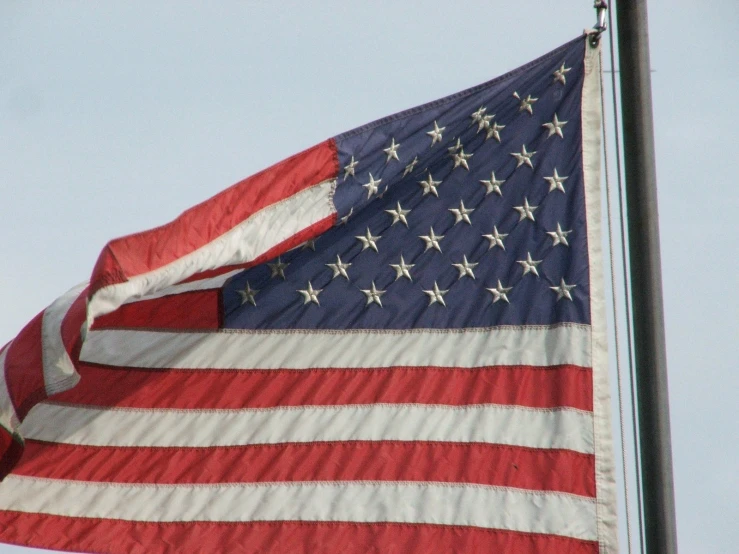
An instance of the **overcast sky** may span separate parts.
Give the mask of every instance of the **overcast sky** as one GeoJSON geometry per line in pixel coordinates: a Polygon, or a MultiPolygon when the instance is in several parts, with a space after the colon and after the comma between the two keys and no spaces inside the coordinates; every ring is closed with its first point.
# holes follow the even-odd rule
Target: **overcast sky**
{"type": "MultiPolygon", "coordinates": [[[[550,0],[546,2],[463,1],[283,2],[199,3],[161,2],[49,3],[0,1],[0,345],[13,338],[23,325],[57,296],[89,276],[100,249],[111,238],[157,226],[236,181],[320,141],[374,119],[461,90],[521,65],[576,36],[595,21],[591,0],[550,0]]],[[[739,5],[736,0],[690,1],[649,0],[665,304],[679,541],[683,553],[736,553],[739,542],[739,478],[737,345],[739,341],[739,284],[737,259],[739,198],[737,140],[739,73],[739,5]]],[[[32,550],[0,545],[1,554],[32,550]]]]}

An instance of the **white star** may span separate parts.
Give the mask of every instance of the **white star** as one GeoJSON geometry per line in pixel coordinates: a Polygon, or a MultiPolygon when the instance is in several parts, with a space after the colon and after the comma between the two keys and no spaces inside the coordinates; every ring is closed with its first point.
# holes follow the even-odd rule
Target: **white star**
{"type": "Polygon", "coordinates": [[[271,278],[275,278],[280,277],[284,280],[286,278],[284,271],[288,266],[290,264],[281,262],[281,258],[278,257],[277,261],[273,263],[267,263],[267,264],[271,271],[271,278]]]}
{"type": "Polygon", "coordinates": [[[311,282],[309,281],[307,289],[296,291],[303,295],[304,299],[304,305],[312,302],[318,305],[320,305],[318,298],[319,293],[321,293],[323,289],[313,289],[311,282]]]}
{"type": "Polygon", "coordinates": [[[565,67],[565,63],[563,63],[560,68],[556,70],[553,74],[554,82],[559,82],[563,85],[567,84],[566,83],[566,79],[565,75],[572,69],[565,67]]]}
{"type": "Polygon", "coordinates": [[[506,125],[500,125],[496,122],[493,122],[493,124],[487,126],[487,130],[486,139],[487,140],[494,137],[496,141],[500,143],[501,141],[500,134],[500,130],[504,129],[506,125]]]}
{"type": "Polygon", "coordinates": [[[552,176],[543,178],[549,183],[549,193],[555,190],[559,190],[564,193],[565,191],[562,183],[569,177],[565,176],[559,176],[556,168],[555,168],[552,176]]]}
{"type": "Polygon", "coordinates": [[[563,231],[559,223],[557,223],[557,227],[556,231],[548,232],[547,233],[553,240],[553,246],[560,244],[570,247],[569,246],[566,236],[572,232],[571,230],[567,231],[563,231]]]}
{"type": "Polygon", "coordinates": [[[445,129],[445,127],[438,127],[437,121],[434,121],[434,129],[425,134],[429,135],[432,139],[431,147],[437,142],[442,142],[442,133],[445,129]]]}
{"type": "Polygon", "coordinates": [[[345,225],[347,224],[350,217],[352,216],[353,212],[353,207],[351,207],[349,213],[348,213],[344,216],[338,219],[340,221],[339,225],[345,225]]]}
{"type": "Polygon", "coordinates": [[[434,181],[430,172],[429,171],[427,180],[423,181],[419,181],[418,183],[423,189],[422,195],[424,196],[430,193],[438,198],[438,193],[437,188],[443,181],[434,181]]]}
{"type": "Polygon", "coordinates": [[[567,285],[563,279],[561,279],[560,285],[555,287],[548,287],[557,293],[557,301],[561,300],[562,298],[566,298],[571,301],[573,300],[570,291],[577,286],[575,285],[567,285]]]}
{"type": "Polygon", "coordinates": [[[531,255],[528,251],[526,260],[520,260],[516,262],[521,264],[523,268],[523,276],[529,273],[533,273],[535,276],[539,277],[538,271],[536,267],[543,260],[532,260],[531,255]]]}
{"type": "Polygon", "coordinates": [[[389,163],[391,159],[396,159],[394,160],[399,161],[397,150],[401,144],[396,144],[394,138],[391,139],[391,145],[387,148],[383,150],[387,156],[386,163],[389,163]]]}
{"type": "Polygon", "coordinates": [[[316,250],[315,239],[310,239],[306,241],[301,245],[301,250],[304,250],[309,249],[313,251],[315,251],[316,250]]]}
{"type": "Polygon", "coordinates": [[[509,235],[507,234],[500,234],[497,229],[497,226],[494,226],[493,233],[491,234],[482,235],[483,237],[488,239],[490,243],[488,248],[491,249],[497,246],[505,250],[503,239],[509,235]]]}
{"type": "Polygon", "coordinates": [[[373,303],[375,303],[382,307],[382,304],[380,298],[385,292],[384,290],[378,290],[375,285],[374,281],[373,281],[370,289],[360,289],[367,297],[366,307],[373,303]]]}
{"type": "Polygon", "coordinates": [[[369,227],[367,227],[366,236],[354,236],[363,244],[362,251],[368,248],[372,249],[376,252],[378,252],[376,241],[380,239],[380,236],[372,236],[369,227]]]}
{"type": "Polygon", "coordinates": [[[345,179],[350,175],[355,176],[355,168],[358,164],[359,162],[354,160],[356,159],[352,156],[350,163],[344,167],[344,179],[345,179]]]}
{"type": "Polygon", "coordinates": [[[408,228],[408,224],[406,216],[411,210],[402,209],[402,208],[399,202],[397,202],[395,210],[384,210],[393,217],[393,221],[391,226],[400,221],[408,228]]]}
{"type": "Polygon", "coordinates": [[[416,265],[414,264],[406,264],[401,253],[400,264],[388,264],[395,269],[396,273],[396,281],[402,277],[406,278],[410,281],[412,281],[412,278],[410,274],[410,270],[416,265]]]}
{"type": "Polygon", "coordinates": [[[371,173],[369,173],[369,182],[361,186],[367,189],[368,193],[367,199],[369,198],[374,194],[378,193],[378,185],[381,183],[382,179],[374,179],[371,173]]]}
{"type": "Polygon", "coordinates": [[[251,289],[249,282],[247,281],[245,289],[237,291],[242,299],[241,304],[243,305],[249,303],[256,307],[255,296],[260,290],[255,289],[251,289]]]}
{"type": "Polygon", "coordinates": [[[536,153],[536,151],[528,152],[525,145],[522,145],[522,149],[521,153],[511,153],[511,155],[515,157],[517,161],[517,165],[516,168],[520,167],[525,164],[526,165],[533,169],[533,165],[531,159],[536,153]]]}
{"type": "Polygon", "coordinates": [[[449,291],[447,290],[440,290],[435,280],[433,290],[423,290],[429,297],[429,306],[437,302],[445,306],[446,306],[443,296],[449,291]]]}
{"type": "Polygon", "coordinates": [[[431,226],[429,235],[423,236],[419,236],[426,244],[425,251],[431,248],[435,249],[440,252],[442,252],[441,247],[440,249],[439,241],[445,237],[443,235],[439,236],[435,235],[433,228],[431,226]]]}
{"type": "Polygon", "coordinates": [[[467,276],[475,280],[475,276],[473,270],[479,263],[470,263],[464,254],[462,263],[452,264],[459,271],[459,275],[458,279],[467,276]]]}
{"type": "Polygon", "coordinates": [[[486,196],[493,192],[494,192],[500,196],[502,196],[502,191],[500,187],[506,180],[496,180],[495,174],[493,171],[489,180],[480,180],[479,182],[486,187],[486,196]]]}
{"type": "Polygon", "coordinates": [[[417,164],[418,164],[418,158],[417,156],[406,166],[402,176],[404,177],[412,172],[417,164]]]}
{"type": "Polygon", "coordinates": [[[482,118],[478,123],[478,128],[476,132],[477,133],[481,132],[484,129],[488,129],[490,128],[490,124],[493,118],[494,118],[494,114],[492,115],[487,115],[482,118]]]}
{"type": "Polygon", "coordinates": [[[519,220],[520,222],[524,219],[529,219],[534,222],[535,220],[533,213],[539,206],[530,206],[526,197],[524,199],[524,206],[518,206],[513,208],[518,211],[520,215],[519,220]]]}
{"type": "Polygon", "coordinates": [[[470,116],[473,121],[472,125],[477,122],[479,126],[481,121],[483,121],[487,108],[483,106],[482,106],[470,116]]]}
{"type": "Polygon", "coordinates": [[[343,263],[341,260],[339,255],[337,254],[335,263],[324,264],[331,268],[333,272],[332,279],[342,276],[348,280],[349,280],[347,269],[353,264],[349,263],[343,263]]]}
{"type": "Polygon", "coordinates": [[[473,156],[473,154],[466,154],[462,148],[453,155],[454,163],[454,169],[460,166],[464,167],[469,172],[469,166],[467,160],[473,156]]]}
{"type": "Polygon", "coordinates": [[[525,98],[522,99],[517,92],[512,95],[520,101],[519,111],[527,111],[531,116],[533,113],[533,105],[539,98],[532,98],[530,94],[525,98]]]}
{"type": "Polygon", "coordinates": [[[461,139],[459,138],[458,137],[456,144],[452,146],[447,148],[450,157],[454,157],[457,151],[461,150],[463,147],[461,143],[461,139]]]}
{"type": "Polygon", "coordinates": [[[555,112],[552,122],[543,124],[542,126],[548,128],[548,133],[547,138],[551,137],[551,136],[557,134],[560,138],[564,138],[562,128],[569,122],[565,121],[559,121],[557,116],[555,112]]]}
{"type": "Polygon", "coordinates": [[[486,289],[494,295],[493,304],[501,300],[507,302],[505,303],[510,303],[507,294],[513,287],[503,287],[500,280],[497,280],[497,288],[488,288],[486,289]]]}
{"type": "Polygon", "coordinates": [[[463,221],[471,225],[469,214],[476,210],[472,209],[466,209],[461,199],[459,208],[453,208],[448,210],[455,215],[455,225],[460,222],[463,221]]]}

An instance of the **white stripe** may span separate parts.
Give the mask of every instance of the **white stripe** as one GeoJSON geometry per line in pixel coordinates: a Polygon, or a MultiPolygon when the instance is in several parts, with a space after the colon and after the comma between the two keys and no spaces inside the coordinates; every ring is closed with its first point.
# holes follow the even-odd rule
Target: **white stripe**
{"type": "Polygon", "coordinates": [[[125,301],[124,304],[134,303],[139,301],[150,300],[167,296],[174,295],[186,292],[216,289],[220,288],[224,283],[234,275],[241,273],[244,269],[236,269],[220,275],[210,278],[186,282],[178,285],[174,285],[155,293],[139,298],[132,298],[125,301]]]}
{"type": "Polygon", "coordinates": [[[216,239],[200,248],[160,268],[144,274],[132,277],[126,282],[101,288],[91,298],[88,307],[88,327],[95,317],[111,312],[130,299],[157,293],[200,272],[221,267],[243,263],[253,260],[295,234],[335,213],[331,198],[336,180],[327,180],[301,191],[282,201],[260,210],[216,239]]]}
{"type": "Polygon", "coordinates": [[[618,521],[616,496],[615,467],[613,457],[613,445],[611,428],[606,325],[605,294],[603,274],[603,257],[601,237],[601,140],[601,72],[599,47],[593,47],[587,38],[584,64],[585,74],[582,93],[582,122],[583,134],[582,151],[588,238],[588,255],[590,262],[591,306],[593,365],[593,395],[595,455],[595,468],[598,540],[601,554],[618,553],[618,521]]]}
{"type": "Polygon", "coordinates": [[[103,330],[89,332],[80,356],[83,361],[126,367],[201,369],[248,369],[371,368],[405,366],[478,367],[493,365],[529,365],[540,366],[565,364],[590,367],[590,329],[578,324],[533,328],[437,329],[334,331],[319,331],[307,330],[260,332],[239,331],[201,332],[184,333],[125,330],[103,330]]]}
{"type": "Polygon", "coordinates": [[[61,328],[64,318],[72,305],[86,287],[88,283],[82,283],[55,300],[43,313],[42,322],[42,359],[45,389],[48,396],[67,390],[75,386],[79,381],[79,375],[64,345],[61,333],[61,328]]]}
{"type": "Polygon", "coordinates": [[[324,441],[378,441],[385,440],[495,443],[545,449],[560,448],[586,453],[593,453],[592,413],[573,409],[540,409],[487,404],[458,407],[452,406],[409,404],[388,404],[284,407],[261,409],[221,410],[105,409],[40,403],[20,427],[27,438],[52,442],[85,445],[127,447],[203,447],[324,441]]]}
{"type": "Polygon", "coordinates": [[[20,424],[11,399],[5,376],[5,362],[12,340],[0,352],[0,425],[12,433],[16,432],[20,424]]]}
{"type": "Polygon", "coordinates": [[[591,499],[559,493],[546,493],[487,486],[434,483],[320,482],[199,485],[149,485],[105,484],[30,478],[11,475],[0,486],[0,508],[23,512],[44,513],[63,516],[157,522],[202,521],[246,522],[251,521],[302,521],[385,522],[461,525],[572,537],[583,540],[595,540],[595,504],[591,499]]]}

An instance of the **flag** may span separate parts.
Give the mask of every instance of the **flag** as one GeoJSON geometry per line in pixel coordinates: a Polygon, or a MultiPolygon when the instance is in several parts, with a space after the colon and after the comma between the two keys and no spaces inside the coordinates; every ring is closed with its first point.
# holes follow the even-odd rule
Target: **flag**
{"type": "Polygon", "coordinates": [[[614,476],[611,451],[600,233],[600,69],[597,49],[585,35],[520,68],[487,83],[346,132],[243,180],[164,226],[110,242],[102,252],[89,282],[60,297],[0,351],[0,442],[3,480],[0,484],[0,541],[39,547],[97,552],[537,552],[616,552],[614,476]]]}

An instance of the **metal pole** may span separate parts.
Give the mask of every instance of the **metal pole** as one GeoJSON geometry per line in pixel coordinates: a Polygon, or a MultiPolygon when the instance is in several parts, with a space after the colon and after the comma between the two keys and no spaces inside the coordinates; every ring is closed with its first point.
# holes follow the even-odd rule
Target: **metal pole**
{"type": "Polygon", "coordinates": [[[618,33],[621,96],[624,138],[624,153],[634,333],[637,394],[646,552],[650,554],[677,554],[677,544],[664,323],[658,217],[656,178],[646,0],[619,0],[616,9],[618,33]]]}

